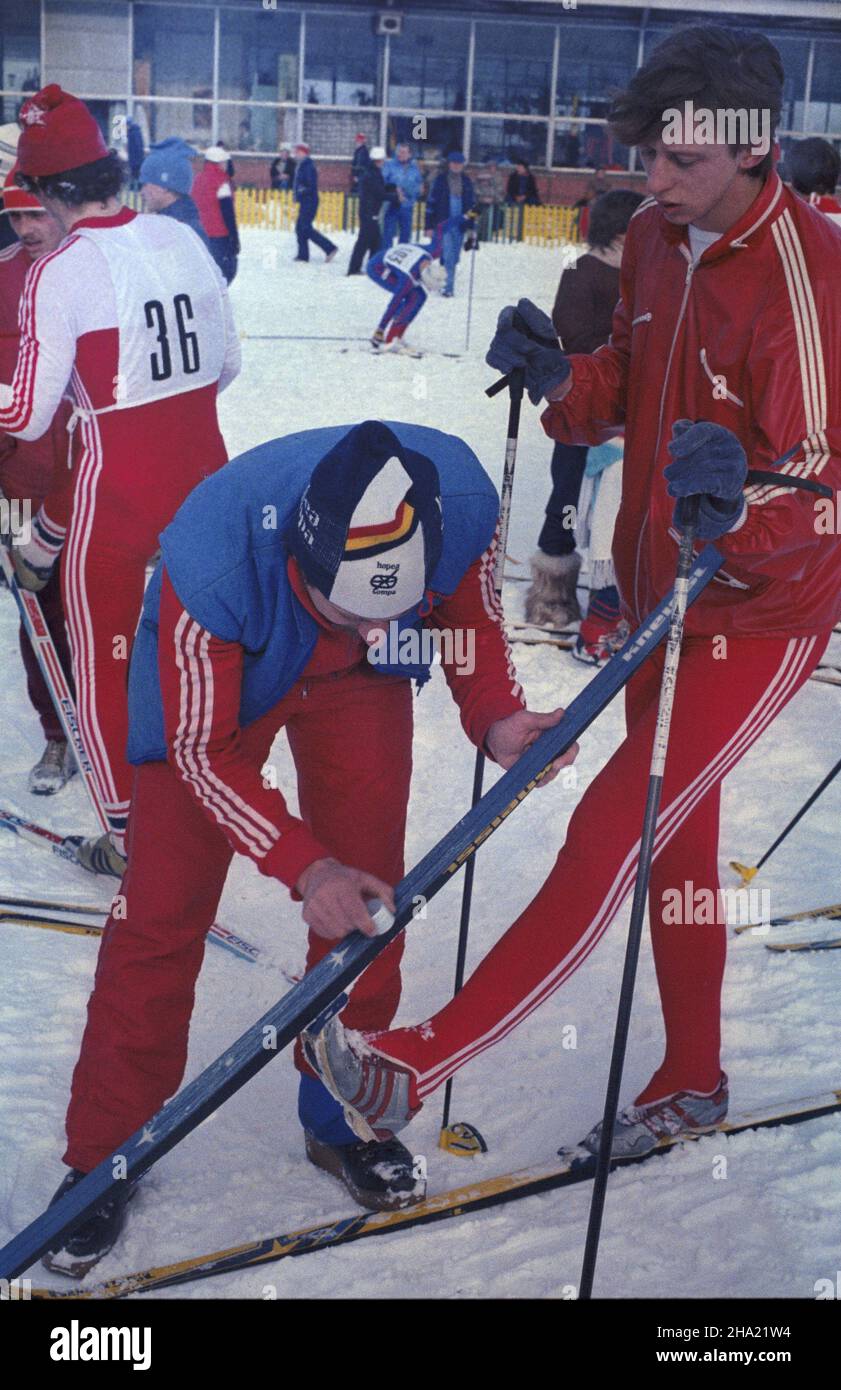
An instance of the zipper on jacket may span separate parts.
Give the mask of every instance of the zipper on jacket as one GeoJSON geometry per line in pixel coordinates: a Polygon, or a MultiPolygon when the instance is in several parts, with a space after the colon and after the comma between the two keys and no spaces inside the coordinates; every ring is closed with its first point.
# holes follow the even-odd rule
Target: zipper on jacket
{"type": "Polygon", "coordinates": [[[632,320],[632,327],[640,323],[651,321],[653,316],[651,311],[648,311],[638,316],[632,320]]]}
{"type": "MultiPolygon", "coordinates": [[[[676,345],[685,313],[691,286],[694,267],[688,248],[682,245],[680,249],[687,259],[687,266],[683,297],[675,327],[668,357],[661,395],[657,434],[654,455],[655,467],[659,452],[659,446],[661,437],[666,394],[676,345]]],[[[639,556],[641,548],[642,530],[641,531],[637,552],[634,585],[635,598],[638,605],[639,581],[639,556]]],[[[648,518],[648,512],[646,512],[646,523],[648,518]]],[[[639,618],[639,608],[636,614],[639,618]]]]}
{"type": "MultiPolygon", "coordinates": [[[[700,348],[700,362],[705,372],[713,386],[717,386],[719,379],[713,372],[709,365],[705,348],[700,348]]],[[[744,402],[725,387],[725,397],[733,403],[740,407],[744,408],[744,402]]]]}

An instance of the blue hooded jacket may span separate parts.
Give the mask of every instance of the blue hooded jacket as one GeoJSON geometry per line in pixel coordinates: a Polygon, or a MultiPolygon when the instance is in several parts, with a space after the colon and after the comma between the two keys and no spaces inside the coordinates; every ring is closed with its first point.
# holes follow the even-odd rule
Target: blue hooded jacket
{"type": "MultiPolygon", "coordinates": [[[[167,754],[158,667],[158,619],[163,565],[179,598],[192,617],[220,640],[238,643],[245,649],[239,722],[243,728],[270,710],[299,679],[317,643],[317,624],[293,594],[287,571],[289,553],[283,538],[316,463],[353,427],[346,424],[301,432],[270,441],[234,459],[191,491],[160,538],[162,558],[148,586],[130,663],[128,760],[133,763],[165,760],[167,754]]],[[[443,520],[442,553],[427,588],[437,595],[449,597],[492,540],[498,517],[498,494],[472,450],[459,438],[428,427],[384,421],[403,445],[431,459],[439,472],[443,520]]],[[[380,666],[378,671],[428,678],[428,669],[380,666]]],[[[406,616],[400,626],[421,626],[420,617],[406,616]]]]}

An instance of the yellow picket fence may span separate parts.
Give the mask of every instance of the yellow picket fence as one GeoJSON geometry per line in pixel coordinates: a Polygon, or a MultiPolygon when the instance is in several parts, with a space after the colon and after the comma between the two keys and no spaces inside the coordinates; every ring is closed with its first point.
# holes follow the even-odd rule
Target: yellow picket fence
{"type": "MultiPolygon", "coordinates": [[[[524,242],[529,244],[549,246],[578,241],[577,210],[557,205],[536,207],[504,207],[501,226],[494,231],[493,241],[505,243],[524,242]]],[[[240,227],[252,227],[268,230],[292,231],[298,211],[290,190],[281,191],[240,186],[235,192],[236,221],[240,227]]],[[[358,227],[358,200],[342,191],[321,192],[315,225],[323,232],[356,231],[358,227]]],[[[413,236],[424,237],[425,205],[419,201],[414,207],[413,236]]]]}

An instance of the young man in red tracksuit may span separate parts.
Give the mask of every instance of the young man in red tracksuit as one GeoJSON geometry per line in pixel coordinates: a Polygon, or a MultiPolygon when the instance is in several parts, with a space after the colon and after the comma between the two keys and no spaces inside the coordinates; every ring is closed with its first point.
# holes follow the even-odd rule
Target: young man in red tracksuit
{"type": "MultiPolygon", "coordinates": [[[[35,198],[16,185],[14,166],[4,180],[2,216],[13,228],[19,239],[0,253],[0,380],[13,376],[20,342],[19,309],[28,270],[38,259],[55,251],[64,235],[61,225],[35,198]]],[[[32,516],[67,468],[69,403],[61,402],[46,433],[38,441],[28,442],[0,433],[0,492],[9,502],[26,503],[32,516]]],[[[31,704],[38,715],[46,742],[44,752],[29,774],[29,791],[39,795],[51,795],[60,790],[76,771],[74,756],[68,744],[29,638],[21,624],[20,646],[31,704]]],[[[56,571],[40,594],[42,612],[66,676],[70,676],[71,662],[62,604],[59,575],[56,571]]]]}
{"type": "Polygon", "coordinates": [[[25,440],[37,439],[47,430],[69,381],[73,402],[74,466],[61,491],[49,497],[34,521],[32,542],[12,551],[20,581],[34,588],[46,581],[63,546],[62,587],[71,643],[80,728],[111,834],[82,843],[79,862],[93,871],[122,876],[131,777],[125,753],[128,728],[126,688],[127,659],[143,597],[146,561],[158,550],[158,535],[195,484],[227,462],[217,418],[216,397],[239,371],[240,351],[224,280],[206,249],[189,229],[170,219],[136,214],[117,201],[123,175],[115,154],[105,148],[98,126],[84,104],[52,84],[22,106],[17,176],[58,219],[67,235],[56,252],[39,260],[28,276],[20,310],[21,346],[11,386],[0,386],[0,429],[25,440]]]}
{"type": "MultiPolygon", "coordinates": [[[[776,49],[757,35],[705,26],[677,33],[657,49],[617,101],[612,121],[622,143],[639,146],[651,195],[630,221],[621,269],[621,293],[609,342],[592,355],[568,357],[517,332],[504,309],[487,360],[502,371],[523,365],[531,399],[549,401],[541,420],[549,436],[574,444],[594,444],[624,422],[626,464],[613,554],[625,615],[635,627],[664,596],[674,579],[678,539],[674,497],[701,495],[699,537],[714,540],[726,558],[723,568],[687,614],[651,879],[649,921],[666,1034],[664,1061],[616,1125],[614,1153],[647,1153],[660,1136],[715,1123],[727,1113],[728,1083],[720,1062],[720,997],[726,950],[726,922],[674,924],[669,907],[688,888],[719,893],[717,862],[721,781],[809,677],[841,612],[841,549],[836,536],[823,534],[811,495],[772,485],[744,487],[748,465],[763,469],[802,442],[780,473],[841,486],[841,236],[824,216],[783,187],[765,150],[663,140],[663,113],[692,97],[697,108],[753,107],[779,115],[783,72],[776,49]]],[[[585,961],[613,920],[635,881],[663,659],[662,646],[628,685],[626,739],[583,796],[548,881],[449,1006],[419,1027],[366,1034],[364,1049],[335,1021],[311,1044],[322,1075],[361,1125],[401,1127],[426,1097],[460,1066],[509,1033],[585,961]],[[367,1104],[365,1096],[391,1096],[389,1105],[367,1104]]],[[[538,335],[551,336],[550,320],[525,299],[518,307],[538,335]]],[[[583,1142],[596,1152],[599,1126],[583,1142]]]]}

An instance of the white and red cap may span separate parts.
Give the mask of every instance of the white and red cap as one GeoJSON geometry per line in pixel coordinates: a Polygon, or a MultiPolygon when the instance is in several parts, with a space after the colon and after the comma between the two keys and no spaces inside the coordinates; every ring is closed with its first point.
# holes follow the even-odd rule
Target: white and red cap
{"type": "Polygon", "coordinates": [[[36,197],[18,186],[15,181],[19,165],[15,164],[5,178],[2,192],[3,204],[0,210],[0,215],[12,212],[27,211],[45,212],[45,209],[36,197]]]}
{"type": "Polygon", "coordinates": [[[20,173],[28,177],[46,177],[93,163],[107,156],[109,152],[97,123],[86,105],[56,84],[50,84],[24,103],[18,117],[21,132],[17,149],[17,160],[20,173]]]}
{"type": "Polygon", "coordinates": [[[440,486],[437,470],[430,459],[404,446],[383,422],[368,421],[349,430],[317,464],[285,538],[306,580],[344,611],[368,619],[389,619],[416,608],[423,600],[429,578],[439,559],[442,541],[440,486]]]}

